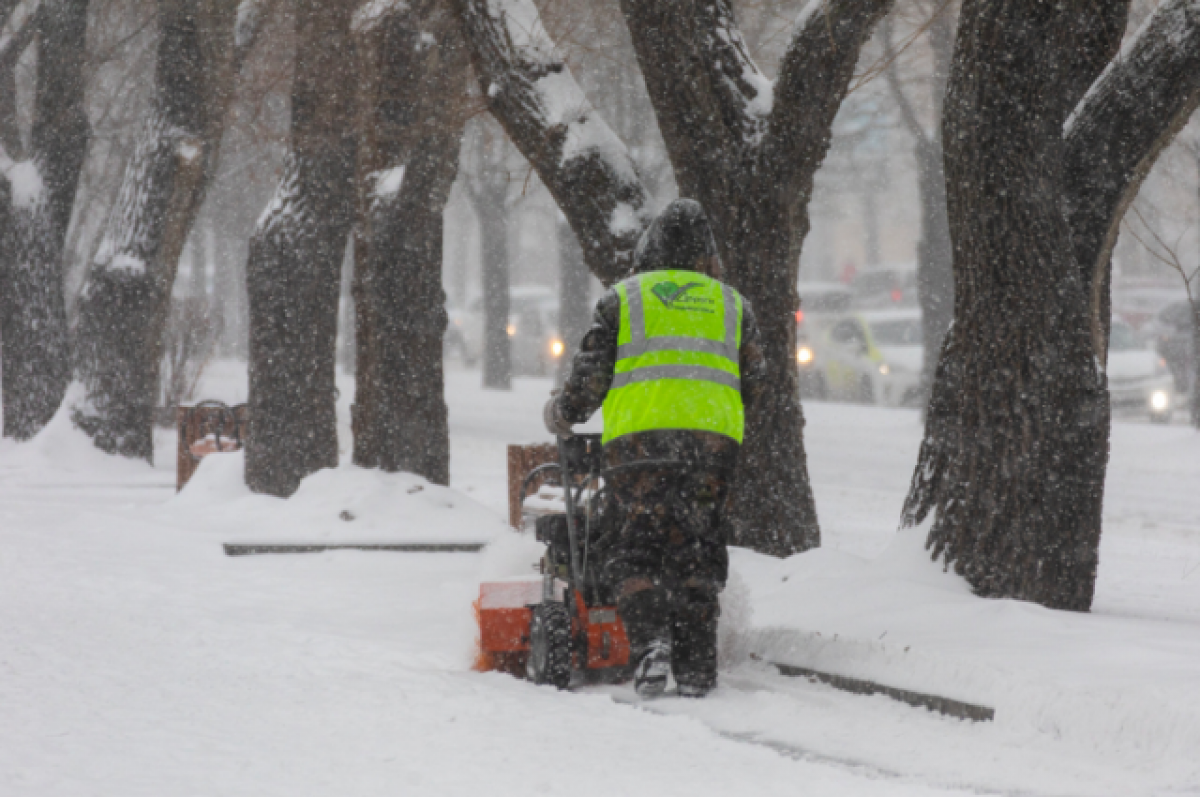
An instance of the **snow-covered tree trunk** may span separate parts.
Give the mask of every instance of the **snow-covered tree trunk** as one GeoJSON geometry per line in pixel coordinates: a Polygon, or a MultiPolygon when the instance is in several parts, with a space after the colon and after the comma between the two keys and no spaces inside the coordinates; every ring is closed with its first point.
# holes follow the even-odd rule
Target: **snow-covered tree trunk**
{"type": "Polygon", "coordinates": [[[246,483],[252,490],[279,496],[291,495],[306,475],[337,464],[335,357],[341,267],[353,218],[355,52],[350,27],[353,5],[323,0],[299,0],[296,10],[297,37],[291,111],[291,148],[284,174],[251,239],[247,270],[250,323],[249,364],[249,408],[251,428],[246,448],[246,483]]]}
{"type": "Polygon", "coordinates": [[[774,388],[747,419],[747,433],[731,503],[732,540],[768,554],[787,555],[820,545],[820,533],[807,469],[795,357],[795,323],[799,251],[809,229],[808,207],[815,173],[828,151],[833,119],[845,96],[862,45],[891,5],[890,0],[822,0],[810,4],[797,22],[774,85],[752,61],[737,29],[729,0],[692,0],[680,4],[658,0],[622,0],[621,4],[682,194],[700,200],[714,223],[728,280],[752,301],[760,329],[774,388]]]}
{"type": "Polygon", "coordinates": [[[464,93],[469,75],[466,54],[453,19],[437,4],[429,14],[398,13],[380,21],[361,20],[358,45],[360,61],[359,156],[359,219],[355,241],[356,273],[355,277],[357,362],[354,416],[354,462],[361,466],[415,472],[438,484],[449,483],[448,413],[444,397],[443,342],[447,322],[442,281],[443,211],[456,175],[465,110],[464,93]]]}
{"type": "MultiPolygon", "coordinates": [[[[31,158],[18,162],[5,155],[2,167],[8,195],[0,221],[0,340],[3,359],[4,435],[21,439],[30,438],[48,422],[60,405],[70,378],[70,352],[63,289],[63,250],[78,181],[90,134],[84,103],[87,0],[65,0],[39,8],[27,24],[38,36],[38,63],[35,94],[31,158]]],[[[10,134],[4,141],[5,150],[16,154],[18,144],[10,134]]],[[[11,91],[12,70],[3,68],[10,86],[0,91],[11,91]]]]}
{"type": "Polygon", "coordinates": [[[1095,35],[1093,12],[1067,5],[1032,7],[995,0],[967,0],[963,8],[946,98],[943,128],[948,209],[954,257],[956,315],[939,363],[919,460],[905,509],[905,522],[912,525],[935,513],[927,544],[982,595],[1032,600],[1058,609],[1087,610],[1091,604],[1097,567],[1109,410],[1105,386],[1092,346],[1087,298],[1062,205],[1064,169],[1062,126],[1070,109],[1119,41],[1125,9],[1115,2],[1105,9],[1108,35],[1095,35]]]}
{"type": "Polygon", "coordinates": [[[151,426],[157,393],[162,334],[180,255],[216,165],[218,150],[238,68],[255,32],[255,0],[242,0],[240,16],[238,0],[158,0],[159,35],[154,99],[90,270],[78,306],[75,374],[86,390],[86,398],[73,408],[73,420],[103,451],[150,460],[153,453],[151,426]]]}

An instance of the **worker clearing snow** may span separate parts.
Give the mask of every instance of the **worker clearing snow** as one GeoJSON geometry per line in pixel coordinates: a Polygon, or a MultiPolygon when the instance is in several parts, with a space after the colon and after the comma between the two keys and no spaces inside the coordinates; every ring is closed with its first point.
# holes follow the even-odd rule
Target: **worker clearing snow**
{"type": "Polygon", "coordinates": [[[553,433],[570,437],[572,424],[584,423],[603,406],[605,478],[619,521],[598,543],[603,575],[615,595],[630,641],[636,690],[645,697],[662,694],[672,671],[681,696],[702,697],[716,686],[718,596],[727,579],[728,559],[721,520],[744,432],[745,405],[752,405],[764,388],[765,368],[758,331],[749,303],[721,280],[721,266],[711,229],[701,206],[693,200],[677,200],[667,207],[643,235],[635,252],[633,274],[610,290],[598,301],[592,324],[581,343],[562,391],[553,393],[545,408],[546,427],[553,433]]]}

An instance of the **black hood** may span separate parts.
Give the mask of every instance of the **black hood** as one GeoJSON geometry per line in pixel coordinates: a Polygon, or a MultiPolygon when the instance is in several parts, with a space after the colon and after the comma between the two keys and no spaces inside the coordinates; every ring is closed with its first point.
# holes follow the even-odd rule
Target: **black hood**
{"type": "Polygon", "coordinates": [[[708,271],[706,261],[719,259],[714,237],[705,213],[701,205],[693,199],[679,199],[671,203],[656,217],[639,241],[634,254],[633,274],[638,274],[653,271],[673,269],[695,271],[708,271]]]}

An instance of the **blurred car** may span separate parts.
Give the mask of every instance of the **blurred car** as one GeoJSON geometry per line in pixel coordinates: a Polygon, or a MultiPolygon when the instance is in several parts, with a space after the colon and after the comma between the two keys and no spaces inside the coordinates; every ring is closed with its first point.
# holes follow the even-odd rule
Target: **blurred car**
{"type": "Polygon", "coordinates": [[[834,318],[846,311],[852,300],[851,291],[845,285],[835,282],[800,282],[798,288],[801,304],[796,314],[796,357],[799,374],[800,395],[805,398],[825,399],[827,393],[824,378],[821,350],[821,331],[830,318],[834,318]]]}
{"type": "MultiPolygon", "coordinates": [[[[554,289],[542,286],[512,287],[509,291],[509,313],[506,330],[510,342],[513,374],[546,376],[554,372],[565,352],[565,346],[558,329],[559,301],[554,289]]],[[[483,300],[481,296],[471,302],[466,313],[462,314],[460,327],[463,340],[464,361],[472,364],[481,358],[484,346],[483,323],[483,300]]]]}
{"type": "Polygon", "coordinates": [[[829,323],[823,334],[823,371],[825,387],[830,398],[891,406],[911,405],[919,401],[923,348],[921,317],[918,310],[898,310],[865,311],[842,316],[829,323]]]}
{"type": "Polygon", "coordinates": [[[1158,312],[1143,328],[1144,335],[1152,341],[1156,351],[1164,360],[1174,379],[1174,386],[1177,393],[1184,396],[1193,395],[1195,377],[1192,309],[1188,301],[1184,300],[1171,303],[1158,312]]]}
{"type": "Polygon", "coordinates": [[[909,307],[916,307],[918,300],[916,263],[905,263],[865,268],[857,274],[851,285],[854,306],[860,310],[909,307]]]}
{"type": "Polygon", "coordinates": [[[1169,372],[1165,359],[1143,342],[1132,327],[1119,319],[1114,319],[1111,328],[1107,369],[1108,385],[1111,403],[1114,409],[1124,408],[1147,412],[1152,422],[1169,423],[1176,401],[1173,380],[1169,372]]]}

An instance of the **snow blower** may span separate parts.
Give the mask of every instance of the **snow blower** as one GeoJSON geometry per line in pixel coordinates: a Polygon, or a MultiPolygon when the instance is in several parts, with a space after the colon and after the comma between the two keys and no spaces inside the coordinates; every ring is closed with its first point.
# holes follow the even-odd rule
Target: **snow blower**
{"type": "Polygon", "coordinates": [[[623,681],[631,675],[629,643],[613,599],[598,574],[597,557],[591,555],[606,526],[604,491],[600,487],[603,461],[601,435],[586,434],[557,439],[558,460],[530,469],[521,482],[517,507],[523,508],[529,483],[554,476],[562,490],[565,512],[547,512],[535,518],[536,539],[547,546],[540,565],[541,576],[482,583],[477,608],[480,630],[480,649],[488,668],[502,670],[565,690],[572,682],[586,683],[623,681]]]}

